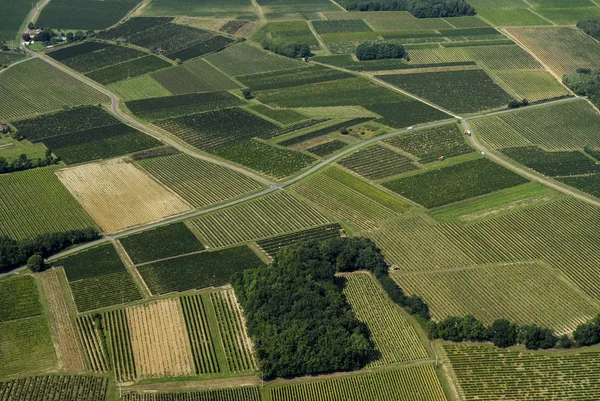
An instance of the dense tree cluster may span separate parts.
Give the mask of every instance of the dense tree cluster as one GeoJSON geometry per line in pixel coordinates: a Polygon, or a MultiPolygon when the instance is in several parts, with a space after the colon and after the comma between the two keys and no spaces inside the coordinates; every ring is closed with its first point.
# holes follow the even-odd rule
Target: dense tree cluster
{"type": "Polygon", "coordinates": [[[585,146],[584,149],[584,151],[598,161],[600,161],[600,151],[595,149],[590,146],[585,146]]]}
{"type": "Polygon", "coordinates": [[[363,11],[408,11],[416,17],[421,18],[451,17],[476,15],[475,9],[464,0],[341,0],[340,4],[348,10],[363,11]]]}
{"type": "Polygon", "coordinates": [[[362,61],[367,60],[390,59],[398,59],[406,56],[405,48],[401,44],[380,42],[364,42],[356,47],[355,52],[357,58],[362,61]]]}
{"type": "Polygon", "coordinates": [[[9,162],[6,158],[0,157],[0,174],[10,173],[20,171],[22,171],[34,168],[47,166],[50,165],[55,164],[60,160],[54,157],[51,150],[47,148],[44,159],[40,158],[32,159],[28,158],[26,154],[22,154],[17,158],[9,162]]]}
{"type": "Polygon", "coordinates": [[[17,241],[7,237],[0,236],[0,271],[4,271],[21,266],[27,262],[29,258],[36,254],[47,257],[76,244],[88,242],[100,238],[98,231],[90,228],[91,229],[78,230],[42,235],[32,239],[17,241]]]}
{"type": "Polygon", "coordinates": [[[595,105],[600,106],[600,69],[579,68],[576,72],[563,75],[563,83],[566,85],[577,94],[583,96],[588,96],[589,98],[595,105]]]}
{"type": "Polygon", "coordinates": [[[278,43],[271,40],[264,40],[261,44],[265,50],[271,51],[271,52],[291,58],[301,58],[308,57],[312,55],[309,44],[296,43],[292,44],[278,43]]]}
{"type": "Polygon", "coordinates": [[[576,26],[588,35],[591,36],[596,39],[600,40],[600,20],[587,20],[583,21],[580,21],[576,26]]]}
{"type": "Polygon", "coordinates": [[[579,325],[573,333],[574,338],[576,343],[581,346],[587,346],[594,345],[600,343],[600,314],[591,321],[580,325],[579,325]]]}

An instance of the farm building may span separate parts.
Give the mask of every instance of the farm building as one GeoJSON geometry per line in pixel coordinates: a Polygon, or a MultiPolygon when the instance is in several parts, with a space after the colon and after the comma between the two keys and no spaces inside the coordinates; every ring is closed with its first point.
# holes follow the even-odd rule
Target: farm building
{"type": "Polygon", "coordinates": [[[23,33],[29,35],[32,40],[36,38],[36,36],[42,32],[42,29],[26,29],[23,33]]]}

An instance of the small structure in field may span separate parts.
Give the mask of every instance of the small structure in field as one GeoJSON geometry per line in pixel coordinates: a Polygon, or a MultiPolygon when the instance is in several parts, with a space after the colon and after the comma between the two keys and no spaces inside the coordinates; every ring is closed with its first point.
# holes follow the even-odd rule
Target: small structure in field
{"type": "Polygon", "coordinates": [[[4,123],[5,122],[0,121],[0,133],[9,133],[10,131],[10,127],[4,123]]]}
{"type": "Polygon", "coordinates": [[[35,39],[37,35],[39,35],[42,31],[42,29],[26,29],[24,32],[24,34],[29,35],[29,37],[33,40],[35,39]]]}

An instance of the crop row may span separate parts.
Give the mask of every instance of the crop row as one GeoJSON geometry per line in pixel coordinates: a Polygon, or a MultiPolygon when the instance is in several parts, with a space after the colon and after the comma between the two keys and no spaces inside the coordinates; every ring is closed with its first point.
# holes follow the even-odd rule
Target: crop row
{"type": "Polygon", "coordinates": [[[593,175],[578,177],[569,177],[561,178],[560,181],[566,184],[574,187],[582,191],[597,197],[600,198],[600,174],[593,174],[593,175]]]}
{"type": "Polygon", "coordinates": [[[195,207],[201,207],[220,202],[260,189],[260,183],[242,174],[224,167],[182,154],[163,157],[139,160],[137,164],[163,184],[178,194],[195,207]]]}
{"type": "Polygon", "coordinates": [[[309,241],[322,241],[333,238],[339,237],[341,228],[340,224],[331,224],[297,232],[257,241],[257,245],[265,252],[269,255],[273,257],[281,250],[288,247],[293,246],[309,241]]]}
{"type": "Polygon", "coordinates": [[[375,145],[359,151],[341,160],[339,164],[351,170],[364,177],[374,180],[380,179],[417,169],[410,159],[381,145],[375,145]]]}
{"type": "Polygon", "coordinates": [[[180,298],[181,305],[186,325],[195,365],[196,374],[219,373],[220,369],[210,330],[208,319],[203,299],[201,295],[185,296],[180,298]]]}
{"type": "Polygon", "coordinates": [[[381,123],[394,128],[408,127],[417,124],[434,121],[444,120],[450,118],[448,114],[417,100],[409,99],[402,99],[401,101],[395,102],[377,103],[365,105],[365,108],[384,117],[377,121],[381,123]]]}
{"type": "Polygon", "coordinates": [[[394,303],[382,292],[371,274],[358,274],[345,276],[344,293],[357,318],[368,326],[377,353],[368,366],[375,367],[404,362],[427,359],[428,355],[415,329],[394,303]]]}
{"type": "Polygon", "coordinates": [[[84,347],[89,368],[95,372],[106,372],[108,369],[108,363],[106,357],[107,351],[104,347],[101,337],[95,322],[91,315],[84,315],[76,318],[76,323],[80,339],[84,347]]]}
{"type": "Polygon", "coordinates": [[[503,149],[502,152],[514,160],[528,167],[541,173],[552,177],[561,176],[582,175],[600,172],[600,165],[596,164],[595,161],[586,156],[581,151],[561,151],[547,152],[540,148],[536,147],[524,147],[520,148],[513,148],[503,149]]]}
{"type": "Polygon", "coordinates": [[[360,118],[356,118],[313,131],[300,135],[284,141],[280,142],[279,145],[284,146],[290,146],[294,145],[313,139],[321,137],[334,132],[338,131],[342,129],[346,129],[372,120],[372,118],[366,118],[362,117],[360,118]]]}
{"type": "Polygon", "coordinates": [[[101,32],[99,35],[100,39],[113,40],[129,37],[137,33],[171,22],[174,18],[170,17],[133,17],[113,28],[109,30],[101,32]]]}
{"type": "Polygon", "coordinates": [[[294,132],[307,128],[324,123],[331,119],[311,119],[306,121],[305,121],[281,128],[276,129],[267,135],[262,136],[263,139],[271,139],[278,136],[282,136],[294,132]]]}
{"type": "Polygon", "coordinates": [[[104,48],[112,46],[112,45],[106,43],[91,41],[86,41],[86,42],[79,44],[71,46],[63,47],[48,53],[48,56],[58,61],[62,61],[70,58],[93,52],[100,50],[104,48]]]}
{"type": "Polygon", "coordinates": [[[448,158],[468,153],[475,152],[466,142],[463,135],[457,125],[453,124],[438,127],[419,131],[396,137],[386,140],[386,143],[392,146],[403,150],[419,158],[419,162],[424,163],[429,163],[437,160],[441,156],[448,158]]]}
{"type": "Polygon", "coordinates": [[[206,93],[197,93],[137,100],[126,102],[126,106],[132,113],[141,118],[151,120],[173,118],[185,115],[242,105],[245,103],[236,96],[228,92],[210,92],[206,93]]]}
{"type": "Polygon", "coordinates": [[[215,251],[197,253],[138,266],[137,268],[149,289],[153,294],[158,295],[174,292],[180,292],[189,290],[223,286],[229,283],[233,274],[246,269],[259,266],[264,263],[247,245],[215,251]]]}
{"type": "Polygon", "coordinates": [[[161,97],[170,95],[172,93],[159,83],[150,75],[142,75],[137,77],[107,85],[107,89],[115,94],[123,101],[127,101],[145,99],[155,97],[161,97]]]}
{"type": "Polygon", "coordinates": [[[257,365],[253,353],[252,344],[247,332],[241,309],[232,290],[231,290],[210,293],[210,298],[214,308],[219,326],[219,330],[230,372],[242,372],[246,371],[257,370],[257,365]]]}
{"type": "Polygon", "coordinates": [[[311,68],[306,67],[273,72],[242,76],[237,78],[252,90],[256,91],[282,88],[317,83],[331,81],[348,78],[353,78],[350,74],[330,68],[317,65],[311,68]]]}
{"type": "Polygon", "coordinates": [[[292,109],[274,109],[264,105],[260,104],[250,105],[249,109],[280,123],[283,125],[287,125],[296,124],[307,120],[307,117],[303,115],[292,109]]]}
{"type": "Polygon", "coordinates": [[[180,60],[185,61],[211,53],[218,52],[234,42],[234,40],[224,36],[213,36],[213,37],[189,47],[177,51],[166,55],[169,58],[173,60],[180,60]]]}
{"type": "Polygon", "coordinates": [[[121,382],[134,380],[137,378],[136,365],[134,360],[133,349],[131,341],[131,335],[126,312],[123,310],[115,310],[103,314],[102,319],[106,336],[106,340],[110,349],[111,365],[114,370],[116,380],[121,382]]]}
{"type": "Polygon", "coordinates": [[[153,55],[150,55],[117,64],[88,73],[86,76],[104,85],[116,82],[141,75],[164,68],[171,67],[170,63],[160,58],[153,55]]]}
{"type": "Polygon", "coordinates": [[[198,58],[186,62],[180,65],[152,73],[151,76],[165,88],[174,94],[182,94],[200,92],[232,90],[240,87],[240,85],[232,80],[227,76],[213,67],[202,58],[198,58]]]}
{"type": "Polygon", "coordinates": [[[6,295],[0,299],[0,322],[10,321],[29,317],[38,316],[43,313],[42,306],[39,299],[39,292],[35,280],[30,276],[16,276],[0,281],[0,292],[6,295]]]}
{"type": "Polygon", "coordinates": [[[220,389],[203,391],[189,392],[165,393],[158,393],[154,392],[144,393],[140,393],[130,392],[123,395],[124,401],[260,401],[261,399],[258,387],[238,387],[236,388],[220,389]]]}
{"type": "Polygon", "coordinates": [[[108,379],[103,377],[89,376],[76,376],[36,376],[13,380],[12,381],[0,382],[0,399],[4,401],[18,401],[22,400],[35,401],[76,401],[80,400],[93,401],[104,401],[105,399],[108,386],[108,379]]]}
{"type": "Polygon", "coordinates": [[[329,220],[322,215],[315,209],[298,200],[287,192],[279,191],[231,208],[193,219],[189,224],[198,231],[204,243],[213,247],[220,247],[295,231],[329,223],[329,220]]]}
{"type": "Polygon", "coordinates": [[[368,32],[372,31],[370,27],[362,20],[334,20],[332,21],[314,21],[312,22],[315,29],[319,34],[337,33],[344,32],[368,32]]]}
{"type": "Polygon", "coordinates": [[[77,201],[61,183],[56,176],[52,168],[40,168],[32,170],[2,175],[0,177],[0,226],[0,234],[16,239],[23,239],[30,238],[44,234],[95,227],[94,223],[81,207],[77,201]]]}
{"type": "Polygon", "coordinates": [[[101,30],[116,23],[127,15],[138,3],[134,0],[102,1],[92,3],[84,5],[79,0],[61,0],[61,1],[49,4],[42,9],[39,17],[36,21],[36,25],[44,27],[53,27],[57,29],[81,29],[82,31],[95,30],[101,30]]]}
{"type": "Polygon", "coordinates": [[[317,156],[324,157],[334,153],[342,149],[348,145],[348,143],[338,140],[334,140],[328,142],[311,147],[307,149],[307,151],[317,156]]]}
{"type": "Polygon", "coordinates": [[[79,72],[86,73],[138,58],[142,57],[146,55],[144,52],[134,49],[121,46],[110,46],[97,51],[85,53],[80,55],[62,60],[62,63],[79,72]]]}

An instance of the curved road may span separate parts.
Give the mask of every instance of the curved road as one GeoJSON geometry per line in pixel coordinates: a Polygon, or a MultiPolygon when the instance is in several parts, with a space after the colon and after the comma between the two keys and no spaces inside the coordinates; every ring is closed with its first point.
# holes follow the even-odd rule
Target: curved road
{"type": "MultiPolygon", "coordinates": [[[[121,111],[118,106],[119,100],[117,96],[95,82],[72,71],[49,57],[33,53],[34,57],[40,58],[66,73],[107,95],[111,100],[110,110],[124,121],[136,128],[157,138],[185,153],[198,158],[227,167],[253,178],[269,187],[261,191],[204,209],[175,216],[153,223],[137,227],[115,234],[106,236],[96,241],[84,244],[54,255],[46,260],[49,262],[119,238],[146,230],[196,217],[246,202],[289,186],[299,181],[343,157],[363,147],[413,130],[405,129],[386,134],[357,144],[322,161],[298,175],[286,181],[279,183],[274,183],[234,165],[195,153],[170,137],[152,128],[140,123],[121,111]]],[[[473,135],[469,138],[473,146],[480,152],[484,152],[487,157],[509,169],[531,180],[539,182],[556,190],[579,199],[600,208],[600,202],[584,194],[520,167],[486,147],[473,135]]],[[[484,117],[514,112],[522,109],[509,109],[490,113],[475,115],[459,120],[465,128],[469,129],[468,120],[484,117]]],[[[578,100],[576,98],[567,98],[529,106],[526,108],[533,108],[552,104],[578,100]]],[[[417,131],[427,129],[447,124],[449,120],[425,125],[413,129],[417,131]]],[[[0,277],[11,274],[24,268],[22,267],[7,273],[0,274],[0,277]]]]}

